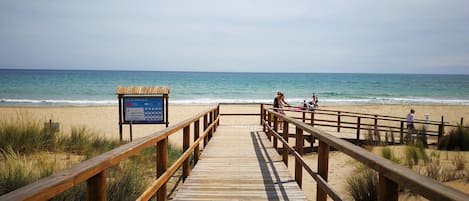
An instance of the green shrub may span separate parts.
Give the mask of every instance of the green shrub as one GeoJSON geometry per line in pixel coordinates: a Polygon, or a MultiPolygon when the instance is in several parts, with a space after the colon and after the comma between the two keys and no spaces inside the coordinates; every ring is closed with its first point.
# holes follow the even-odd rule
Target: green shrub
{"type": "Polygon", "coordinates": [[[466,163],[465,159],[463,155],[459,153],[460,154],[458,154],[453,158],[452,162],[455,167],[455,168],[457,171],[464,170],[465,168],[465,163],[466,163]]]}
{"type": "MultiPolygon", "coordinates": [[[[126,162],[120,164],[107,170],[107,200],[114,201],[127,201],[136,200],[144,191],[147,185],[149,184],[148,179],[145,179],[145,169],[138,166],[138,165],[126,162]]],[[[87,193],[86,190],[86,182],[83,183],[72,188],[66,191],[51,199],[53,201],[75,201],[86,200],[87,193]]]]}
{"type": "Polygon", "coordinates": [[[388,147],[383,147],[382,151],[381,149],[381,153],[383,157],[384,158],[385,158],[389,160],[391,160],[393,158],[393,154],[390,148],[388,147]]]}
{"type": "Polygon", "coordinates": [[[440,140],[438,145],[438,149],[443,150],[459,150],[468,151],[469,149],[469,128],[458,125],[458,127],[454,128],[447,134],[443,136],[440,140]]]}
{"type": "Polygon", "coordinates": [[[53,161],[49,160],[45,157],[41,156],[35,156],[35,160],[28,159],[27,157],[23,156],[16,152],[12,148],[8,148],[5,150],[1,150],[1,154],[4,159],[3,161],[0,161],[0,195],[7,193],[16,189],[23,186],[33,182],[43,177],[51,175],[56,169],[57,161],[53,161]]]}
{"type": "Polygon", "coordinates": [[[434,179],[435,180],[440,181],[441,177],[440,173],[441,171],[441,166],[438,165],[440,164],[430,163],[425,168],[426,172],[426,176],[427,176],[434,179]]]}
{"type": "Polygon", "coordinates": [[[417,165],[419,161],[419,155],[417,150],[416,147],[412,146],[406,146],[405,153],[405,158],[408,166],[411,167],[414,165],[417,165]]]}
{"type": "MultiPolygon", "coordinates": [[[[69,135],[61,133],[53,133],[43,129],[43,124],[25,115],[19,116],[17,120],[0,121],[0,195],[7,193],[25,185],[29,184],[41,178],[48,176],[61,169],[70,167],[72,163],[54,160],[49,153],[53,152],[64,152],[70,154],[78,154],[89,158],[105,152],[117,147],[122,144],[117,140],[109,140],[99,135],[95,132],[85,127],[73,127],[69,135]],[[39,153],[46,152],[44,156],[39,153]]],[[[137,196],[141,194],[150,179],[155,177],[156,152],[154,146],[147,149],[116,166],[109,169],[107,174],[108,192],[108,200],[135,200],[137,196]]],[[[70,189],[51,200],[86,200],[86,182],[70,189]]],[[[179,158],[182,153],[182,150],[170,145],[168,147],[168,156],[170,165],[179,158]]]]}
{"type": "Polygon", "coordinates": [[[57,133],[48,131],[43,128],[43,124],[39,121],[34,119],[26,113],[19,113],[16,119],[0,120],[0,149],[6,150],[8,146],[13,147],[15,152],[20,152],[18,153],[25,154],[32,153],[38,151],[54,151],[55,149],[57,137],[57,133]]]}
{"type": "Polygon", "coordinates": [[[110,140],[105,138],[101,136],[97,133],[85,127],[81,126],[79,127],[72,127],[70,136],[61,136],[59,139],[59,144],[58,146],[62,148],[65,152],[87,156],[89,158],[105,152],[117,147],[121,144],[118,140],[110,140]]]}
{"type": "Polygon", "coordinates": [[[361,169],[355,174],[354,174],[347,179],[348,189],[353,200],[358,201],[372,201],[377,200],[378,174],[374,171],[368,168],[363,168],[365,169],[361,169]]]}
{"type": "Polygon", "coordinates": [[[107,188],[107,192],[108,200],[114,200],[118,201],[123,200],[135,200],[145,191],[146,187],[149,183],[148,176],[145,175],[144,168],[141,168],[138,164],[132,163],[122,163],[122,165],[113,168],[108,172],[110,172],[109,177],[112,178],[108,184],[107,188]]]}
{"type": "Polygon", "coordinates": [[[423,145],[420,144],[420,146],[406,146],[405,151],[405,157],[408,167],[412,167],[414,165],[418,165],[421,159],[424,163],[426,163],[430,162],[430,158],[427,154],[423,146],[423,145]]]}
{"type": "Polygon", "coordinates": [[[382,154],[383,158],[385,158],[395,163],[400,164],[401,162],[402,161],[398,158],[396,158],[394,152],[388,147],[383,147],[383,149],[381,151],[381,156],[382,154]]]}

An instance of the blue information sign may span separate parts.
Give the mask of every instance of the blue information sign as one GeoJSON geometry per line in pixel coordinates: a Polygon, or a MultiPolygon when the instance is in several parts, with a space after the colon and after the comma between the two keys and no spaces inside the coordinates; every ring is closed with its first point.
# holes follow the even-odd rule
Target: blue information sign
{"type": "Polygon", "coordinates": [[[129,123],[136,124],[164,124],[164,104],[163,97],[124,97],[123,100],[124,119],[124,123],[129,124],[129,123]]]}

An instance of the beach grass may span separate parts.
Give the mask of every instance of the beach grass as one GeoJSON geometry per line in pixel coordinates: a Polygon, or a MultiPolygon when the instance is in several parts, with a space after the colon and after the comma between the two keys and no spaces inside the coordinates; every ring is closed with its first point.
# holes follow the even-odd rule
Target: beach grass
{"type": "Polygon", "coordinates": [[[115,139],[107,139],[103,137],[96,132],[83,126],[79,126],[77,127],[72,127],[70,135],[61,135],[56,146],[60,147],[60,150],[66,152],[80,155],[84,155],[88,158],[95,156],[99,154],[117,147],[122,144],[122,143],[115,139]]]}
{"type": "Polygon", "coordinates": [[[359,167],[354,171],[357,171],[353,175],[347,178],[348,191],[353,200],[358,201],[364,201],[377,200],[378,174],[373,170],[369,168],[365,167],[359,167]]]}
{"type": "MultiPolygon", "coordinates": [[[[44,125],[39,121],[25,114],[21,114],[17,119],[1,120],[0,123],[0,195],[10,192],[18,188],[31,183],[41,178],[49,176],[58,171],[68,168],[81,161],[108,151],[123,144],[117,140],[109,139],[102,137],[103,135],[83,126],[72,127],[70,133],[58,132],[52,132],[47,129],[43,129],[44,125]]],[[[107,170],[108,196],[108,200],[135,200],[145,189],[151,180],[155,178],[155,174],[156,154],[155,147],[151,147],[107,170]]],[[[84,183],[67,190],[51,200],[82,200],[86,199],[86,184],[84,183]]],[[[182,153],[181,149],[175,147],[170,144],[168,147],[169,160],[170,164],[178,158],[182,153]]]]}
{"type": "Polygon", "coordinates": [[[19,113],[16,119],[9,119],[0,121],[0,149],[5,150],[9,147],[14,148],[14,151],[23,154],[27,154],[39,151],[55,151],[57,139],[57,132],[47,132],[43,127],[40,121],[33,118],[27,113],[19,113]]]}
{"type": "Polygon", "coordinates": [[[422,160],[423,164],[425,164],[429,162],[430,158],[427,154],[426,152],[423,144],[419,144],[415,145],[409,145],[405,147],[405,151],[404,155],[406,163],[410,169],[412,167],[415,165],[419,165],[419,164],[422,160]]]}
{"type": "Polygon", "coordinates": [[[469,128],[462,125],[458,125],[457,127],[450,130],[447,134],[442,137],[438,145],[438,149],[443,150],[455,150],[468,151],[469,149],[469,128]]]}
{"type": "Polygon", "coordinates": [[[386,146],[381,149],[381,153],[382,157],[387,159],[397,164],[400,164],[401,163],[401,159],[397,157],[396,156],[391,148],[387,146],[386,146]]]}
{"type": "Polygon", "coordinates": [[[14,151],[12,148],[8,148],[8,149],[0,151],[3,159],[0,163],[0,195],[14,190],[18,188],[33,182],[43,177],[49,176],[54,173],[58,166],[56,161],[52,160],[47,156],[43,153],[34,155],[34,161],[31,158],[14,151]]]}

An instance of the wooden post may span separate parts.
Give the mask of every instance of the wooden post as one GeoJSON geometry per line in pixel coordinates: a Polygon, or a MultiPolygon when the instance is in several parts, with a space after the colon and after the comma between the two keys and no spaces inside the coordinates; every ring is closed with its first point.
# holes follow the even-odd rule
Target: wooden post
{"type": "Polygon", "coordinates": [[[169,103],[168,98],[169,100],[168,94],[166,94],[164,95],[165,103],[165,115],[166,129],[169,125],[169,103]]]}
{"type": "Polygon", "coordinates": [[[361,122],[361,118],[359,115],[357,118],[357,123],[356,138],[356,143],[357,145],[360,141],[360,136],[361,122]]]}
{"type": "Polygon", "coordinates": [[[119,109],[119,138],[121,143],[123,140],[123,127],[122,123],[123,125],[122,118],[123,120],[122,113],[122,95],[118,95],[119,109]]]}
{"type": "Polygon", "coordinates": [[[314,127],[314,119],[315,113],[313,112],[311,112],[311,126],[314,127]]]}
{"type": "Polygon", "coordinates": [[[391,142],[394,146],[395,144],[395,138],[394,131],[395,130],[391,129],[391,142]]]}
{"type": "Polygon", "coordinates": [[[398,184],[386,177],[382,174],[380,172],[379,177],[379,182],[377,192],[378,190],[378,201],[397,201],[398,199],[399,192],[399,188],[398,184]]]}
{"type": "MultiPolygon", "coordinates": [[[[216,118],[215,119],[219,118],[220,114],[220,106],[218,103],[216,113],[216,118]]],[[[217,122],[217,125],[215,129],[217,129],[220,123],[220,118],[217,122]]]]}
{"type": "Polygon", "coordinates": [[[267,114],[268,118],[267,116],[268,120],[268,124],[270,128],[267,133],[269,141],[272,141],[272,128],[271,130],[272,126],[272,122],[273,118],[271,118],[273,114],[269,112],[267,114]]]}
{"type": "Polygon", "coordinates": [[[87,200],[92,201],[106,201],[107,199],[107,193],[106,186],[107,188],[106,179],[106,170],[103,170],[103,171],[94,176],[87,180],[87,200]]]}
{"type": "MultiPolygon", "coordinates": [[[[214,112],[213,121],[215,122],[218,117],[218,109],[219,105],[216,110],[214,112]]],[[[215,133],[217,129],[218,125],[219,122],[216,122],[214,127],[212,128],[214,129],[213,132],[215,133]]]]}
{"type": "MultiPolygon", "coordinates": [[[[200,136],[200,124],[199,120],[198,120],[194,122],[194,143],[200,136]]],[[[195,145],[194,152],[194,165],[197,164],[198,161],[200,157],[200,148],[199,144],[195,145]]]]}
{"type": "MultiPolygon", "coordinates": [[[[208,126],[208,118],[206,113],[203,118],[204,127],[203,125],[204,134],[207,130],[208,126]]],[[[207,146],[208,142],[208,136],[207,134],[204,138],[204,148],[207,146]]]]}
{"type": "MultiPolygon", "coordinates": [[[[268,114],[267,110],[264,109],[263,111],[264,113],[264,122],[270,123],[269,122],[268,114]]],[[[264,132],[268,131],[267,130],[267,128],[265,124],[264,125],[264,132]]]]}
{"type": "MultiPolygon", "coordinates": [[[[319,143],[318,158],[318,174],[326,181],[328,181],[328,169],[329,149],[329,145],[324,142],[320,141],[319,143]]],[[[327,199],[327,193],[324,191],[318,186],[317,187],[317,201],[326,201],[327,199]]]]}
{"type": "MultiPolygon", "coordinates": [[[[289,138],[289,123],[286,121],[284,121],[283,130],[283,136],[284,140],[288,142],[289,138]]],[[[288,159],[289,151],[287,147],[287,145],[283,144],[283,161],[288,168],[288,159]]]]}
{"type": "MultiPolygon", "coordinates": [[[[297,127],[296,130],[296,143],[295,150],[302,156],[304,152],[303,149],[303,145],[304,141],[303,136],[303,130],[297,127]]],[[[295,161],[295,180],[299,186],[301,189],[302,187],[302,167],[301,163],[297,158],[295,161]]]]}
{"type": "MultiPolygon", "coordinates": [[[[213,113],[211,110],[209,113],[209,124],[210,126],[213,122],[213,113]]],[[[210,132],[208,134],[208,140],[210,141],[212,137],[213,129],[213,127],[211,127],[210,132]]]]}
{"type": "Polygon", "coordinates": [[[374,143],[376,144],[374,145],[379,145],[380,143],[380,137],[378,127],[378,122],[377,115],[375,115],[374,122],[374,136],[376,140],[374,143]]]}
{"type": "Polygon", "coordinates": [[[133,139],[133,133],[132,124],[132,120],[129,125],[130,133],[130,140],[132,143],[133,139]]]}
{"type": "Polygon", "coordinates": [[[306,114],[303,110],[302,115],[302,122],[306,122],[306,114]]]}
{"type": "MultiPolygon", "coordinates": [[[[313,128],[314,126],[314,112],[311,112],[311,120],[310,124],[313,128]]],[[[312,148],[315,142],[315,138],[311,133],[311,146],[312,148]]]]}
{"type": "Polygon", "coordinates": [[[338,114],[337,119],[338,117],[337,122],[337,132],[340,132],[341,118],[340,112],[341,113],[339,110],[338,114]]]}
{"type": "Polygon", "coordinates": [[[460,120],[460,125],[463,126],[463,122],[464,118],[462,116],[460,120]]]}
{"type": "MultiPolygon", "coordinates": [[[[157,145],[157,178],[164,174],[167,169],[168,163],[168,154],[167,150],[168,142],[168,138],[165,138],[165,139],[158,142],[157,145]]],[[[167,184],[165,184],[161,186],[161,187],[157,192],[157,200],[160,201],[166,201],[167,199],[167,184]]]]}
{"type": "MultiPolygon", "coordinates": [[[[189,125],[185,127],[184,126],[183,133],[183,152],[187,151],[190,146],[190,127],[189,125]]],[[[183,163],[183,180],[184,182],[189,175],[190,173],[190,158],[187,158],[183,163]]]]}
{"type": "Polygon", "coordinates": [[[444,133],[444,116],[441,116],[441,123],[439,124],[437,144],[439,144],[441,138],[443,137],[444,133]]]}
{"type": "Polygon", "coordinates": [[[260,125],[262,125],[263,127],[263,131],[265,131],[265,127],[263,125],[264,115],[264,108],[263,104],[260,104],[260,125]]]}
{"type": "MultiPolygon", "coordinates": [[[[273,121],[274,125],[274,130],[277,134],[278,132],[278,117],[276,116],[275,115],[273,119],[274,123],[273,121]]],[[[276,136],[274,134],[273,136],[273,146],[276,150],[278,146],[278,141],[276,136]]]]}
{"type": "Polygon", "coordinates": [[[404,134],[403,136],[404,130],[404,121],[401,121],[400,124],[400,144],[404,144],[404,134]]]}

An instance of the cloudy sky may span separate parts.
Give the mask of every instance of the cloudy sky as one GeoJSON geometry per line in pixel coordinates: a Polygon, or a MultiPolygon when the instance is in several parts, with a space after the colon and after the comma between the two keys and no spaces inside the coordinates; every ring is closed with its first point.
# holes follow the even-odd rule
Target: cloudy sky
{"type": "Polygon", "coordinates": [[[398,0],[388,1],[364,0],[308,0],[304,1],[286,0],[238,0],[234,1],[214,0],[129,1],[117,0],[88,1],[0,0],[0,68],[83,69],[205,71],[278,72],[413,73],[438,73],[469,74],[469,0],[398,0]]]}

